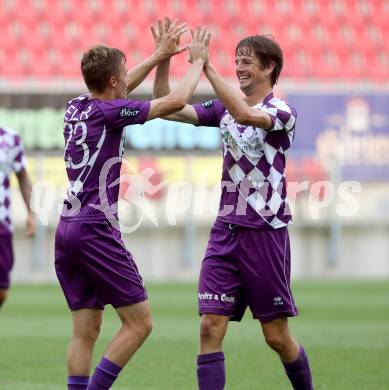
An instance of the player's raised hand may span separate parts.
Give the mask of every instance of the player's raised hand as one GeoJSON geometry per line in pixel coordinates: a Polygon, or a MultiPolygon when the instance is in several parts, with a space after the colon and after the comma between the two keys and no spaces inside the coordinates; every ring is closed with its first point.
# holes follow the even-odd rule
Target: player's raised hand
{"type": "Polygon", "coordinates": [[[163,39],[170,27],[172,23],[173,23],[171,19],[167,17],[165,17],[163,21],[160,19],[153,25],[150,27],[155,43],[155,49],[159,49],[161,45],[163,39]]]}
{"type": "Polygon", "coordinates": [[[187,23],[177,24],[178,20],[172,21],[169,18],[165,17],[164,21],[158,20],[158,24],[151,26],[151,31],[155,40],[156,50],[161,60],[169,58],[186,50],[186,46],[180,47],[180,39],[183,34],[188,30],[187,23]]]}
{"type": "Polygon", "coordinates": [[[207,31],[205,37],[205,43],[207,54],[205,65],[205,66],[209,65],[210,61],[209,54],[209,46],[211,37],[211,33],[207,31]]]}
{"type": "Polygon", "coordinates": [[[190,45],[188,45],[189,55],[188,61],[192,63],[198,59],[202,59],[205,64],[208,59],[208,50],[210,38],[210,34],[205,26],[200,26],[195,31],[191,30],[192,37],[192,41],[190,45]]]}

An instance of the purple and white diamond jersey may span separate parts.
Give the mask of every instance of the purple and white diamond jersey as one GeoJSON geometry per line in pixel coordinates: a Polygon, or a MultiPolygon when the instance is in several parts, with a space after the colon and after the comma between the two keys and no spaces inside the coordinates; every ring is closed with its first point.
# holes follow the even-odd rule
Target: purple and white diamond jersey
{"type": "Polygon", "coordinates": [[[22,143],[20,136],[13,130],[4,127],[0,129],[0,234],[12,232],[12,228],[10,214],[11,199],[10,186],[10,177],[12,172],[19,173],[26,165],[26,161],[22,143]]]}
{"type": "Polygon", "coordinates": [[[275,229],[286,226],[290,223],[292,219],[287,197],[285,174],[286,154],[293,140],[295,131],[296,111],[287,103],[281,99],[274,97],[272,93],[259,104],[253,107],[264,111],[270,115],[273,126],[269,131],[256,127],[239,125],[219,100],[211,101],[194,105],[199,119],[199,125],[206,126],[220,127],[223,143],[224,155],[222,177],[222,191],[218,219],[224,222],[256,228],[270,227],[275,229]]]}
{"type": "Polygon", "coordinates": [[[65,147],[64,158],[70,187],[65,198],[61,218],[65,220],[103,220],[117,217],[117,206],[118,200],[120,171],[124,145],[123,127],[133,124],[142,124],[146,121],[150,106],[150,102],[124,99],[118,99],[106,101],[91,98],[87,95],[82,95],[68,102],[64,117],[64,129],[65,147]]]}

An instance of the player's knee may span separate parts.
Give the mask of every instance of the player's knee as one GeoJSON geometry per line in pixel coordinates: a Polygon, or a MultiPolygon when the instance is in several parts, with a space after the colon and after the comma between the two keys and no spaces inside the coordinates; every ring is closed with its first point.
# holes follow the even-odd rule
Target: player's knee
{"type": "Polygon", "coordinates": [[[95,321],[89,322],[83,326],[81,327],[76,327],[74,330],[74,338],[79,338],[84,340],[85,341],[94,343],[99,336],[101,324],[101,320],[97,320],[95,321]]]}
{"type": "Polygon", "coordinates": [[[149,316],[147,316],[142,322],[140,326],[140,332],[143,338],[146,339],[151,333],[153,328],[152,319],[151,315],[149,316]]]}
{"type": "Polygon", "coordinates": [[[89,331],[89,338],[94,341],[97,339],[100,333],[101,325],[101,320],[97,320],[99,321],[94,322],[91,327],[89,331]]]}
{"type": "Polygon", "coordinates": [[[81,337],[85,340],[93,343],[94,342],[96,341],[98,337],[100,332],[100,328],[98,327],[91,327],[91,328],[84,332],[83,333],[81,337]]]}
{"type": "Polygon", "coordinates": [[[224,333],[224,328],[223,323],[213,316],[202,315],[201,319],[200,330],[200,336],[202,341],[216,340],[221,338],[224,333]]]}
{"type": "Polygon", "coordinates": [[[143,340],[144,340],[149,336],[152,331],[152,319],[151,315],[147,316],[146,316],[140,320],[139,319],[136,323],[130,324],[124,324],[125,328],[126,326],[130,335],[131,334],[135,333],[138,339],[143,340]]]}
{"type": "Polygon", "coordinates": [[[283,352],[287,347],[287,341],[283,336],[281,333],[271,333],[266,335],[265,336],[265,340],[269,347],[278,353],[282,354],[283,352]]]}

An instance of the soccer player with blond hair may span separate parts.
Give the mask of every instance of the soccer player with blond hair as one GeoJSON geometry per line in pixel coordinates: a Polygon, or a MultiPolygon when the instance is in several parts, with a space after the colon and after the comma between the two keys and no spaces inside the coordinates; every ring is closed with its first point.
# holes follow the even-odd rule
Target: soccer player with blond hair
{"type": "Polygon", "coordinates": [[[55,266],[57,275],[72,314],[73,332],[67,355],[68,371],[68,390],[80,389],[97,390],[109,389],[122,369],[151,332],[152,326],[151,312],[143,282],[131,253],[124,246],[118,226],[117,206],[119,189],[118,182],[124,146],[123,127],[133,124],[142,124],[147,121],[182,109],[189,100],[199,80],[207,55],[208,32],[202,27],[202,35],[196,34],[188,48],[193,63],[178,86],[166,96],[150,101],[140,101],[127,98],[127,94],[139,84],[158,63],[186,49],[179,47],[179,38],[186,30],[186,25],[173,23],[166,32],[160,46],[151,56],[133,69],[128,72],[125,54],[117,49],[104,46],[93,47],[84,54],[81,61],[82,74],[90,93],[77,97],[68,103],[64,114],[65,164],[70,186],[64,201],[63,211],[56,231],[55,254],[55,266]],[[89,378],[93,349],[100,330],[103,309],[108,303],[114,307],[121,321],[121,327],[109,344],[93,375],[89,378]]]}

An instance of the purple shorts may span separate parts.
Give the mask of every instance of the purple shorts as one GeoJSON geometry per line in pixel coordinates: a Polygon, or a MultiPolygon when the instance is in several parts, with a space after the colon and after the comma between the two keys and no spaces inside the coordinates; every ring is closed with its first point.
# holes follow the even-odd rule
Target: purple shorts
{"type": "Polygon", "coordinates": [[[297,311],[290,287],[290,248],[289,237],[287,228],[273,229],[256,229],[239,226],[217,221],[211,231],[210,238],[200,273],[198,294],[199,314],[216,314],[230,316],[231,320],[240,321],[248,305],[254,318],[264,322],[268,322],[278,318],[297,316],[297,311]]]}
{"type": "Polygon", "coordinates": [[[5,233],[0,235],[0,289],[8,289],[10,285],[10,275],[13,265],[14,260],[12,242],[12,233],[5,233]]]}
{"type": "Polygon", "coordinates": [[[119,232],[106,221],[60,221],[56,230],[55,245],[55,267],[57,276],[62,288],[68,304],[71,310],[75,310],[83,308],[98,308],[103,309],[105,304],[111,304],[114,308],[138,303],[147,299],[147,295],[142,280],[132,256],[126,249],[119,232]]]}

